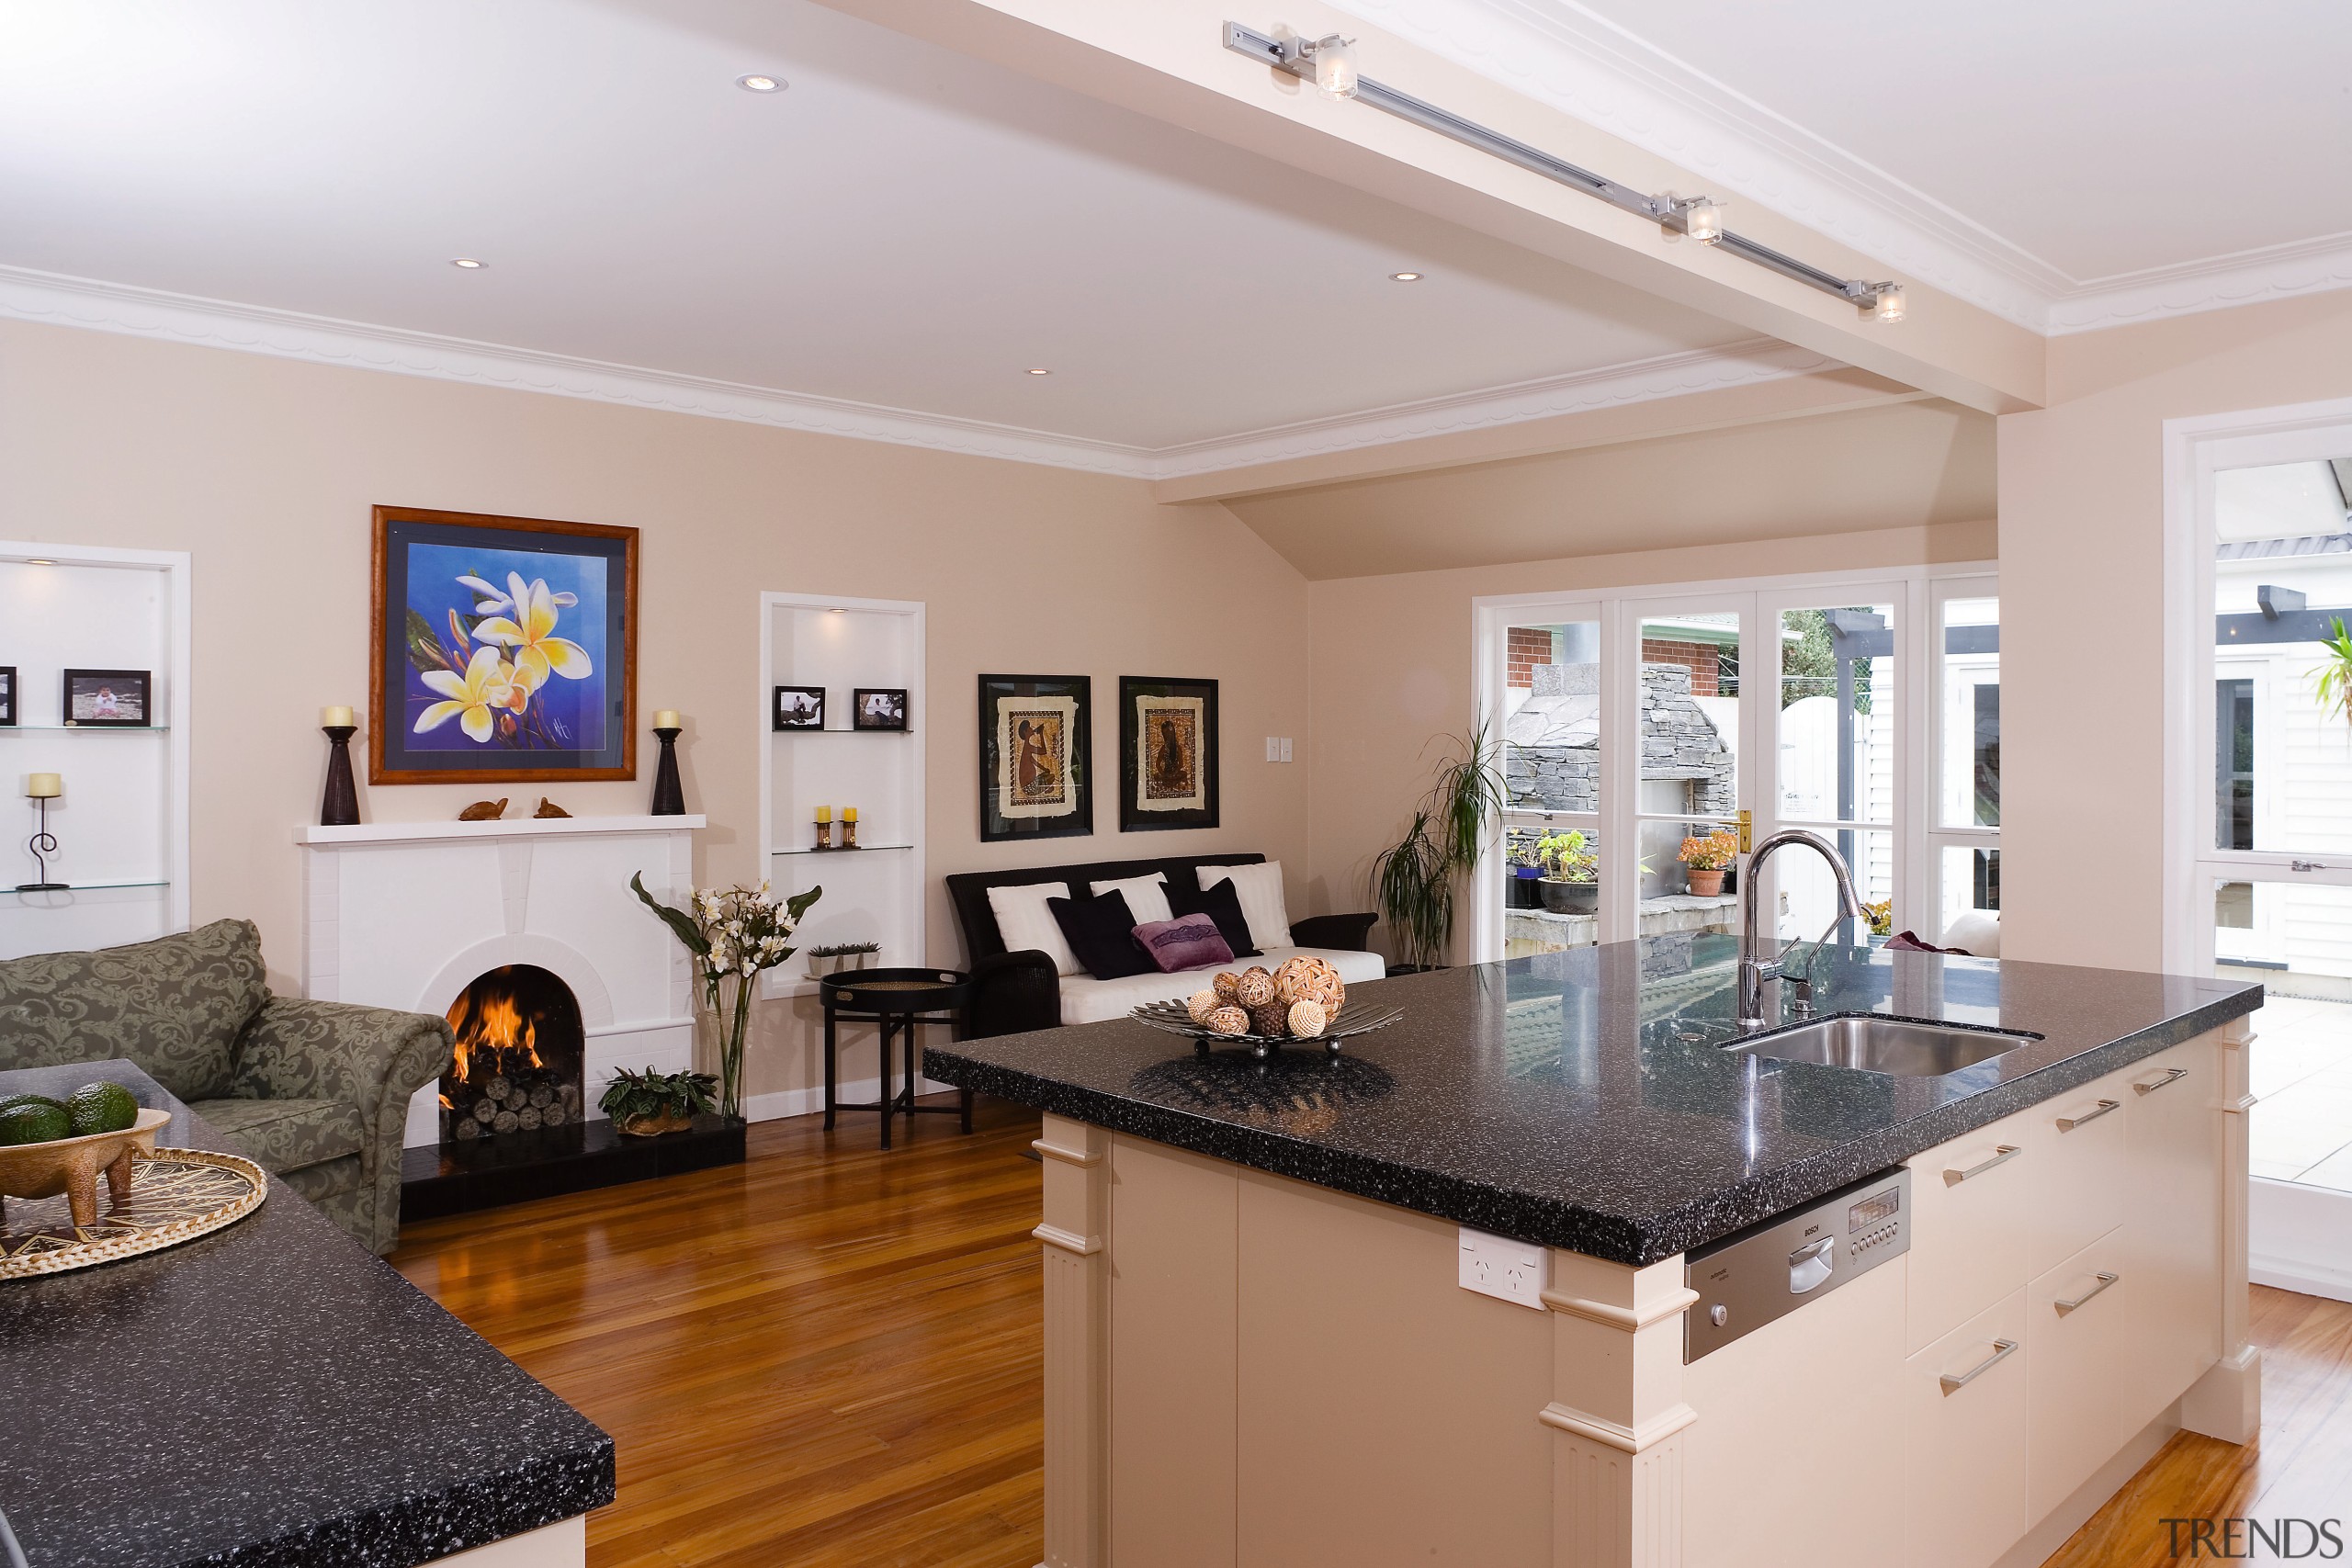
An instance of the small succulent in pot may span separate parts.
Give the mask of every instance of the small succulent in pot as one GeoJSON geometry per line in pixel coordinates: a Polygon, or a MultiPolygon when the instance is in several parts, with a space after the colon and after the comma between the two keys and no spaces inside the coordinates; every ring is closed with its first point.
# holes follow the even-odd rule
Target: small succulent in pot
{"type": "Polygon", "coordinates": [[[818,945],[808,951],[807,971],[810,978],[820,978],[831,975],[865,969],[880,950],[880,944],[875,941],[818,945]]]}
{"type": "Polygon", "coordinates": [[[691,1072],[660,1074],[649,1066],[642,1073],[619,1068],[597,1103],[613,1121],[617,1131],[627,1135],[650,1136],[688,1129],[694,1115],[709,1113],[716,1109],[717,1077],[709,1074],[691,1072]]]}

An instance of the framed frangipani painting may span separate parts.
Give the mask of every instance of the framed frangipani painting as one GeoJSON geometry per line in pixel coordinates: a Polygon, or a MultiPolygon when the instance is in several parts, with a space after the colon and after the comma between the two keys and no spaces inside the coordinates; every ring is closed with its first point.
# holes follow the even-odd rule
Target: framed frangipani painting
{"type": "Polygon", "coordinates": [[[370,783],[375,784],[628,780],[635,775],[635,683],[639,531],[633,528],[381,506],[374,509],[374,576],[370,691],[370,783]]]}

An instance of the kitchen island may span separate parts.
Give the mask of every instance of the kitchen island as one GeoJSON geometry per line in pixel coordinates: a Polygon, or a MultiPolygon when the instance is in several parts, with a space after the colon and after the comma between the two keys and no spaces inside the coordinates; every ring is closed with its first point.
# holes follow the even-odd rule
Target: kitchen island
{"type": "Polygon", "coordinates": [[[1130,1020],[931,1048],[929,1076],[1044,1110],[1047,1562],[1058,1568],[1340,1564],[1906,1564],[1939,1568],[2038,1562],[2180,1426],[2242,1442],[2254,1433],[2258,1368],[2245,1336],[2245,1021],[2261,990],[2215,980],[1836,949],[1815,977],[1817,1012],[1889,1015],[2030,1036],[1945,1076],[1896,1076],[1733,1050],[1731,941],[1683,935],[1401,978],[1362,988],[1405,1017],[1342,1050],[1200,1051],[1130,1020]],[[1826,1199],[1838,1243],[1789,1251],[1789,1291],[1803,1250],[1837,1285],[1710,1337],[1708,1297],[1730,1249],[1826,1199]],[[1900,1226],[1881,1192],[1903,1190],[1900,1226]]]}
{"type": "MultiPolygon", "coordinates": [[[[267,1201],[235,1224],[175,1247],[76,1271],[0,1281],[0,1503],[31,1568],[143,1568],[200,1563],[215,1568],[301,1568],[316,1563],[396,1568],[458,1556],[469,1568],[575,1568],[585,1560],[584,1515],[614,1497],[612,1439],[272,1177],[267,1201]]],[[[170,1110],[159,1146],[227,1149],[221,1137],[129,1061],[0,1072],[0,1091],[61,1095],[100,1077],[130,1086],[141,1105],[170,1110]]]]}

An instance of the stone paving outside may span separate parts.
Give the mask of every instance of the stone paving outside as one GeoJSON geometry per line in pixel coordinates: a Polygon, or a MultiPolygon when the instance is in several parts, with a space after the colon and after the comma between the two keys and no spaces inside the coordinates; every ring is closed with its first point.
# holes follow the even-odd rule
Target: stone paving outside
{"type": "Polygon", "coordinates": [[[2274,996],[2251,1020],[2256,1037],[2249,1052],[2250,1089],[2258,1100],[2249,1118],[2250,1170],[2253,1176],[2352,1191],[2352,1003],[2274,996]]]}

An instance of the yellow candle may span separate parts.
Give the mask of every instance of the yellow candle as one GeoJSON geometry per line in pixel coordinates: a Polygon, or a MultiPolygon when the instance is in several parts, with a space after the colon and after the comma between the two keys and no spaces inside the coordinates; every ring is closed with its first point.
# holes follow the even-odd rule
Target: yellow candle
{"type": "Polygon", "coordinates": [[[682,728],[680,713],[676,710],[658,710],[653,716],[653,728],[682,728]]]}
{"type": "Polygon", "coordinates": [[[321,709],[321,723],[323,728],[352,727],[356,724],[353,708],[347,705],[331,705],[321,709]]]}
{"type": "Polygon", "coordinates": [[[821,805],[815,807],[815,821],[820,824],[830,823],[831,819],[831,811],[830,806],[821,805]]]}
{"type": "Polygon", "coordinates": [[[29,798],[56,798],[62,795],[62,775],[54,773],[37,773],[29,775],[25,794],[29,798]]]}
{"type": "Polygon", "coordinates": [[[848,807],[843,809],[842,817],[844,821],[853,823],[858,820],[858,815],[857,808],[854,807],[848,807]]]}

